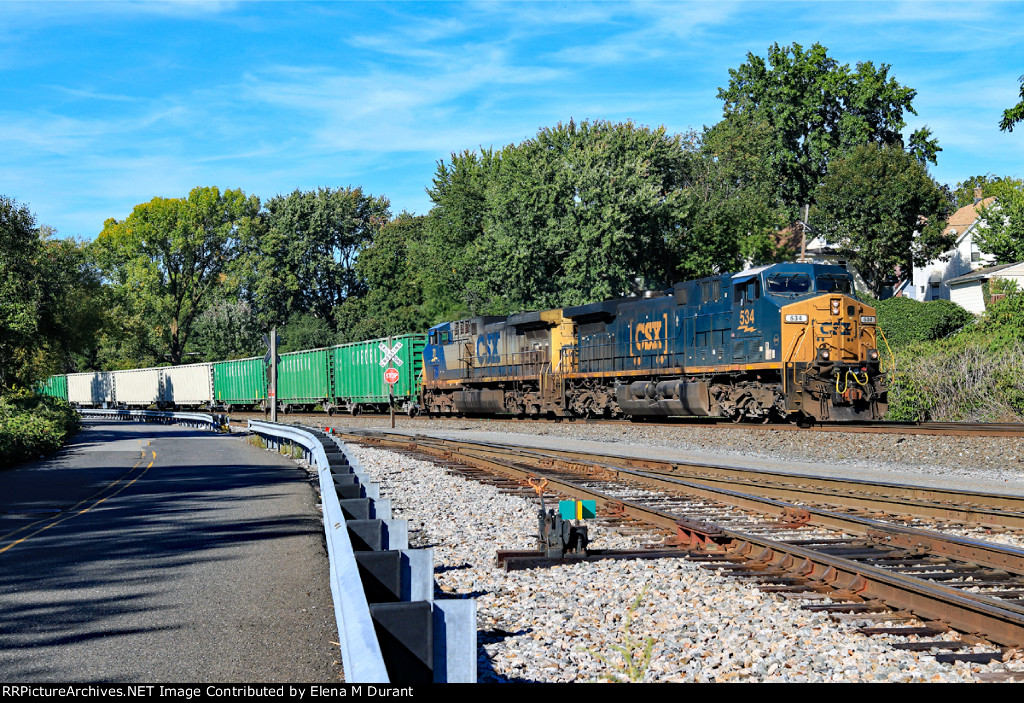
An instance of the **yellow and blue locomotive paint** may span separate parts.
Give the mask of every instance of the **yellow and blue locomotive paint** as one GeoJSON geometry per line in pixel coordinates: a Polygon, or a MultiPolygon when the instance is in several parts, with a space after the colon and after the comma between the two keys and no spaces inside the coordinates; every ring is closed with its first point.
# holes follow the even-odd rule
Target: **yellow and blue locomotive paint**
{"type": "Polygon", "coordinates": [[[886,388],[878,363],[874,309],[855,299],[852,276],[841,267],[816,264],[779,264],[687,282],[637,297],[505,317],[478,318],[432,327],[424,355],[424,404],[428,412],[465,412],[594,416],[654,416],[695,415],[764,421],[805,417],[820,420],[880,419],[886,411],[886,388]]]}

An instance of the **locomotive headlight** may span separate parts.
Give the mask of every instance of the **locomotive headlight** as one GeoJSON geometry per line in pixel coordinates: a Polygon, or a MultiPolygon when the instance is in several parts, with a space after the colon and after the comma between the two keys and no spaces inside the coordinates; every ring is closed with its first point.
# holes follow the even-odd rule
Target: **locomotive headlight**
{"type": "Polygon", "coordinates": [[[828,348],[823,346],[818,349],[818,360],[828,361],[830,358],[830,352],[828,348]]]}
{"type": "Polygon", "coordinates": [[[806,323],[808,320],[808,315],[804,314],[786,314],[784,319],[786,323],[806,323]]]}
{"type": "Polygon", "coordinates": [[[862,315],[860,318],[860,322],[863,324],[876,324],[876,316],[872,315],[862,315]]]}
{"type": "Polygon", "coordinates": [[[831,299],[830,304],[831,302],[831,311],[832,315],[840,315],[841,301],[840,299],[831,299]]]}
{"type": "Polygon", "coordinates": [[[878,361],[879,355],[877,349],[868,350],[868,358],[872,361],[878,361]]]}

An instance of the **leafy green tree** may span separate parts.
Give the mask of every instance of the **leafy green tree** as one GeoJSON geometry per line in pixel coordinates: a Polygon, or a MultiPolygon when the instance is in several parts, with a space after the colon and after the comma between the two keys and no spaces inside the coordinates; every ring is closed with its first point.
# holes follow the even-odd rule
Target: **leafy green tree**
{"type": "Polygon", "coordinates": [[[212,304],[196,320],[192,347],[199,353],[199,359],[206,361],[217,361],[244,358],[262,354],[265,350],[261,339],[262,328],[249,306],[245,303],[222,300],[212,304]]]}
{"type": "Polygon", "coordinates": [[[488,312],[509,312],[526,308],[570,305],[617,297],[641,288],[671,284],[679,267],[684,242],[677,237],[686,160],[679,136],[669,136],[663,128],[651,130],[630,124],[571,122],[540,131],[535,138],[503,150],[487,194],[488,214],[482,248],[483,285],[478,291],[488,312]]]}
{"type": "Polygon", "coordinates": [[[992,254],[996,257],[996,264],[1009,264],[1024,261],[1024,184],[1017,180],[1014,187],[1001,187],[996,201],[979,212],[985,224],[977,229],[976,241],[981,251],[992,254]]]}
{"type": "Polygon", "coordinates": [[[479,297],[471,290],[477,278],[481,257],[486,255],[482,242],[489,211],[487,192],[500,156],[490,149],[483,149],[479,154],[469,151],[453,154],[449,163],[439,161],[432,186],[427,192],[434,204],[424,221],[422,245],[416,259],[418,268],[423,272],[424,315],[433,322],[458,318],[480,309],[480,305],[469,302],[479,297]]]}
{"type": "Polygon", "coordinates": [[[0,195],[0,391],[24,381],[27,369],[31,363],[30,354],[34,347],[34,336],[37,330],[41,291],[38,286],[37,260],[40,244],[34,216],[28,208],[0,195]]]}
{"type": "Polygon", "coordinates": [[[17,386],[28,388],[37,380],[53,373],[63,373],[72,369],[74,356],[89,347],[101,323],[102,310],[99,274],[89,263],[85,244],[70,239],[62,240],[53,238],[53,230],[46,226],[36,227],[34,215],[26,208],[0,196],[0,390],[17,386]]]}
{"type": "Polygon", "coordinates": [[[109,219],[97,239],[97,255],[109,280],[126,294],[121,297],[126,318],[137,320],[143,327],[136,336],[151,353],[176,365],[184,361],[196,321],[225,284],[230,264],[238,254],[239,242],[251,230],[259,215],[259,199],[237,190],[220,191],[217,187],[194,188],[185,199],[156,198],[140,205],[123,221],[109,219]]]}
{"type": "Polygon", "coordinates": [[[321,320],[332,321],[334,308],[351,296],[358,296],[364,292],[354,267],[359,250],[370,241],[389,216],[387,198],[365,195],[361,188],[321,189],[308,192],[295,191],[287,196],[277,196],[266,202],[266,211],[260,228],[254,228],[245,243],[246,253],[236,270],[244,290],[244,296],[266,325],[282,324],[296,314],[308,313],[321,320]]]}
{"type": "Polygon", "coordinates": [[[726,130],[741,134],[750,130],[751,125],[769,125],[770,141],[761,157],[771,167],[776,198],[791,209],[794,220],[799,206],[813,201],[815,189],[827,172],[830,161],[843,155],[856,146],[871,142],[904,146],[920,161],[934,163],[939,147],[927,128],[917,129],[905,143],[901,132],[906,126],[904,113],[916,114],[911,104],[917,91],[901,85],[889,75],[890,66],[885,64],[877,68],[870,62],[858,63],[854,70],[828,56],[826,48],[816,43],[806,51],[798,43],[782,48],[776,43],[769,48],[767,59],[749,53],[745,64],[730,71],[729,86],[719,90],[718,97],[724,101],[724,118],[712,131],[726,130]]]}
{"type": "Polygon", "coordinates": [[[873,295],[879,298],[894,278],[897,267],[908,270],[915,264],[920,265],[953,247],[952,238],[942,233],[949,206],[947,197],[922,164],[900,147],[871,143],[853,148],[845,157],[831,162],[828,173],[815,192],[816,207],[810,220],[829,242],[838,246],[840,255],[849,261],[864,279],[873,295]]]}
{"type": "Polygon", "coordinates": [[[992,174],[983,174],[968,178],[957,184],[952,196],[955,202],[954,208],[958,208],[973,204],[977,187],[982,189],[981,198],[985,199],[993,196],[1001,198],[1016,189],[1020,189],[1024,185],[1024,181],[1007,177],[1003,177],[992,174]]]}
{"type": "Polygon", "coordinates": [[[425,330],[433,321],[425,313],[424,273],[418,262],[423,257],[426,217],[403,212],[380,229],[371,243],[361,250],[356,263],[356,269],[368,292],[360,298],[349,298],[334,311],[341,342],[349,342],[425,330]]]}
{"type": "Polygon", "coordinates": [[[688,155],[687,178],[683,191],[680,231],[693,245],[681,245],[682,254],[677,279],[692,279],[727,270],[738,270],[747,265],[759,265],[787,259],[792,253],[775,242],[774,235],[791,222],[790,212],[774,198],[769,164],[760,156],[765,152],[771,129],[766,123],[752,123],[739,130],[735,124],[705,130],[701,136],[692,131],[684,136],[684,146],[688,155]]]}
{"type": "Polygon", "coordinates": [[[1004,111],[1003,117],[999,125],[1001,131],[1005,131],[1012,132],[1015,124],[1024,120],[1024,76],[1021,76],[1019,80],[1021,84],[1020,94],[1021,100],[1018,104],[1004,111]]]}
{"type": "Polygon", "coordinates": [[[336,336],[329,321],[315,316],[311,313],[297,313],[278,331],[282,341],[279,351],[280,353],[321,348],[331,346],[336,343],[336,336]]]}

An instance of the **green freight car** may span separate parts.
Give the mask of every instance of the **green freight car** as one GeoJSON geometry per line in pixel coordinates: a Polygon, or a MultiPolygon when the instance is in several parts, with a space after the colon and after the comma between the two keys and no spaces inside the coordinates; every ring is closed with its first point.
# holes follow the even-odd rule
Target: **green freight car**
{"type": "Polygon", "coordinates": [[[422,354],[426,338],[425,334],[409,334],[336,346],[331,349],[333,364],[333,406],[328,411],[346,410],[355,415],[362,411],[388,411],[391,400],[392,390],[383,376],[389,367],[398,370],[398,379],[393,386],[393,396],[396,409],[415,416],[419,409],[419,396],[422,372],[422,354]],[[385,361],[390,355],[391,361],[385,361]]]}
{"type": "Polygon", "coordinates": [[[214,363],[213,368],[215,404],[228,412],[237,409],[267,409],[267,372],[263,358],[255,357],[244,359],[214,363]]]}
{"type": "Polygon", "coordinates": [[[333,357],[329,348],[318,349],[281,354],[278,369],[277,396],[280,409],[285,412],[312,410],[318,405],[330,411],[332,392],[333,357]]]}
{"type": "Polygon", "coordinates": [[[67,377],[63,375],[49,377],[46,381],[39,384],[37,391],[40,395],[55,397],[68,401],[68,394],[67,377]]]}

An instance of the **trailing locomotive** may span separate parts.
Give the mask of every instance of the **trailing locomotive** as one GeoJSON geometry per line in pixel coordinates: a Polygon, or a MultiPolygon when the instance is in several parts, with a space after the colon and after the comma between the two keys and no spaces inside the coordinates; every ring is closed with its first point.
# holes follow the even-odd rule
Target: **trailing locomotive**
{"type": "Polygon", "coordinates": [[[481,317],[437,325],[429,330],[423,358],[423,407],[430,414],[467,413],[506,413],[536,416],[706,416],[766,422],[775,419],[855,420],[880,418],[885,414],[887,389],[878,362],[875,309],[855,299],[851,274],[840,267],[816,264],[779,264],[677,284],[671,289],[643,296],[507,317],[481,317]]]}

